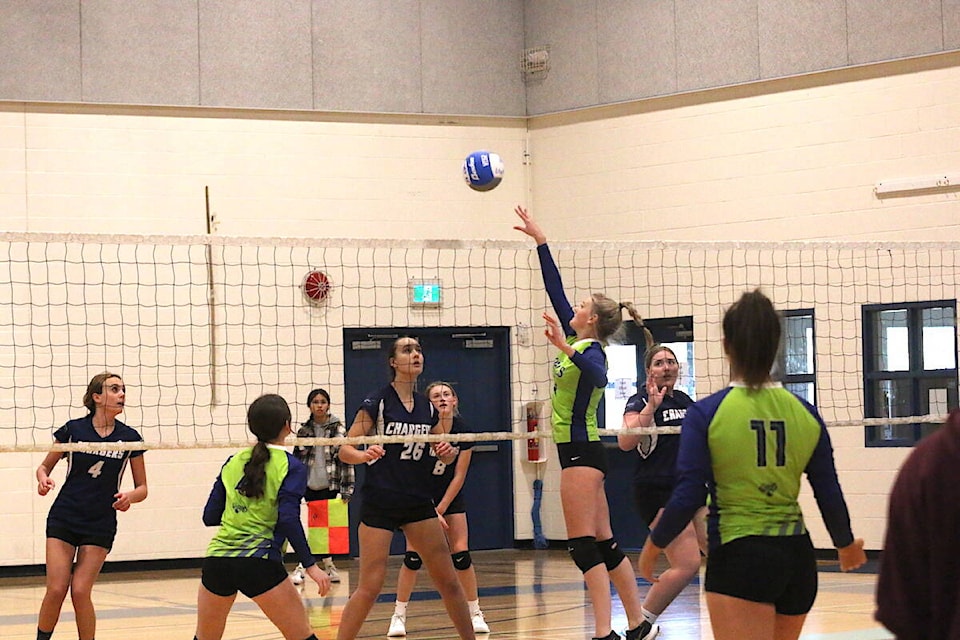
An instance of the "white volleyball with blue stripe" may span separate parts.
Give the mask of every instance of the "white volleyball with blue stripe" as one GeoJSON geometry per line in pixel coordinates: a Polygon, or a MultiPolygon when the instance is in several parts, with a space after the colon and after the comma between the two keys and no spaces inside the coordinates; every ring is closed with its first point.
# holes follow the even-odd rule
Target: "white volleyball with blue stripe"
{"type": "Polygon", "coordinates": [[[477,191],[490,191],[500,184],[504,173],[504,163],[499,155],[485,150],[471,152],[465,159],[463,165],[464,178],[469,187],[477,191]]]}

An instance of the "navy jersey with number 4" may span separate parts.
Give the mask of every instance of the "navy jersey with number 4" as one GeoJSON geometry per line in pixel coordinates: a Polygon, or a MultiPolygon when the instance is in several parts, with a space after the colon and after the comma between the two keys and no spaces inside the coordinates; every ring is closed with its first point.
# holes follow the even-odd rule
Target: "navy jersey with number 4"
{"type": "MultiPolygon", "coordinates": [[[[66,452],[64,456],[68,461],[67,476],[48,514],[48,525],[64,528],[80,534],[95,535],[115,535],[117,527],[116,511],[112,506],[129,459],[143,455],[144,450],[128,451],[95,450],[66,452]]],[[[71,420],[53,434],[57,443],[88,442],[92,443],[143,442],[140,433],[119,421],[115,421],[113,432],[102,438],[93,427],[92,414],[82,418],[71,420]]]]}
{"type": "MultiPolygon", "coordinates": [[[[386,453],[382,458],[368,463],[364,485],[365,499],[372,498],[378,502],[399,507],[420,505],[432,502],[432,472],[436,459],[428,454],[431,449],[429,442],[407,442],[382,445],[386,453]]],[[[365,397],[359,410],[365,411],[373,420],[374,426],[369,435],[410,436],[429,434],[439,419],[439,415],[428,399],[420,393],[413,393],[414,402],[413,411],[408,411],[392,385],[388,385],[365,397]]]]}

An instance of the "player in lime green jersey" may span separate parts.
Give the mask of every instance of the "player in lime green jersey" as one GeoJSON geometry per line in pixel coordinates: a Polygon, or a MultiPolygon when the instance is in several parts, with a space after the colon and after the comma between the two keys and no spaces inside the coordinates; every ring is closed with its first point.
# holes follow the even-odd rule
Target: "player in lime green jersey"
{"type": "Polygon", "coordinates": [[[301,524],[299,506],[306,489],[307,470],[303,464],[283,448],[283,442],[291,432],[291,412],[285,399],[273,393],[254,399],[247,412],[249,430],[257,437],[257,445],[242,450],[228,459],[215,482],[203,512],[203,523],[209,526],[219,525],[219,529],[209,544],[203,564],[198,599],[198,619],[195,640],[221,640],[226,620],[238,591],[254,601],[280,631],[286,640],[316,640],[297,590],[287,576],[282,560],[285,541],[289,540],[309,576],[318,586],[320,595],[325,595],[330,587],[330,577],[316,565],[301,524]]]}
{"type": "Polygon", "coordinates": [[[814,551],[798,501],[801,476],[806,473],[844,571],[855,569],[866,561],[862,540],[853,538],[847,506],[837,477],[829,433],[815,408],[770,379],[780,340],[780,318],[769,299],[758,290],[745,294],[724,313],[723,346],[730,364],[731,385],[689,407],[682,424],[677,467],[678,483],[645,545],[638,564],[643,577],[654,582],[653,570],[659,553],[678,535],[709,496],[708,534],[710,551],[707,562],[705,592],[715,640],[796,640],[817,593],[817,571],[814,551]]]}
{"type": "Polygon", "coordinates": [[[523,223],[514,228],[535,239],[545,287],[557,318],[544,314],[547,338],[560,352],[553,364],[553,386],[551,395],[553,435],[561,468],[561,500],[568,539],[568,550],[575,563],[583,573],[594,610],[595,637],[599,640],[619,640],[619,634],[611,629],[611,580],[620,595],[628,619],[627,640],[652,640],[658,631],[644,624],[634,571],[613,536],[604,486],[607,469],[606,453],[598,435],[597,407],[607,385],[607,365],[604,344],[622,326],[622,310],[626,309],[640,327],[643,322],[631,303],[619,303],[603,294],[594,293],[572,308],[564,294],[559,272],[553,260],[543,231],[522,206],[514,210],[523,223]]]}

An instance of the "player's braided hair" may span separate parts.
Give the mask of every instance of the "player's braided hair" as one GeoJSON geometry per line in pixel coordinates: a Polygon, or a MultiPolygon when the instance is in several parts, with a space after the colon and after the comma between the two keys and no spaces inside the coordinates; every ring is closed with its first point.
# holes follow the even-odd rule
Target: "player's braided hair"
{"type": "Polygon", "coordinates": [[[253,401],[248,409],[247,416],[249,429],[259,440],[254,447],[250,460],[244,465],[244,475],[236,488],[239,493],[250,498],[259,498],[263,496],[265,489],[266,465],[270,458],[270,454],[267,443],[276,439],[291,418],[291,412],[285,399],[275,394],[266,394],[253,401]]]}

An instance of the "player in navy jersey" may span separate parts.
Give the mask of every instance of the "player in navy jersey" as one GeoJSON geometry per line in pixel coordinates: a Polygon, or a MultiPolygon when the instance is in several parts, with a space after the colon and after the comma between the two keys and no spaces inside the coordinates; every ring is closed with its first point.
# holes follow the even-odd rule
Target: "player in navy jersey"
{"type": "MultiPolygon", "coordinates": [[[[66,452],[50,451],[37,469],[38,493],[44,497],[57,485],[49,475],[62,457],[69,459],[66,478],[48,514],[46,530],[46,589],[38,619],[37,640],[49,640],[58,621],[64,598],[70,593],[80,640],[94,640],[96,616],[91,597],[92,588],[114,541],[117,530],[117,511],[127,511],[132,504],[147,498],[147,484],[142,450],[120,451],[104,450],[66,452]],[[120,490],[121,479],[129,461],[135,489],[125,492],[120,490]]],[[[105,372],[92,377],[82,400],[89,413],[83,418],[71,420],[53,434],[57,443],[91,442],[96,443],[142,442],[140,434],[115,418],[123,411],[126,397],[124,381],[113,373],[105,372]]]]}
{"type": "MultiPolygon", "coordinates": [[[[645,389],[629,398],[624,408],[623,428],[679,427],[693,399],[675,387],[681,371],[676,355],[668,346],[648,344],[644,359],[646,375],[645,389]]],[[[676,480],[675,468],[680,438],[679,434],[630,435],[618,435],[618,446],[625,451],[636,450],[637,456],[634,483],[634,497],[638,512],[649,528],[655,526],[660,512],[667,503],[676,480]]],[[[659,631],[656,619],[698,573],[701,560],[696,528],[692,521],[665,550],[670,566],[651,587],[643,601],[644,628],[652,639],[659,631]]]]}
{"type": "MultiPolygon", "coordinates": [[[[444,464],[452,464],[459,450],[446,441],[433,443],[408,441],[402,443],[374,444],[362,449],[346,444],[340,446],[339,456],[346,464],[368,464],[363,487],[363,502],[358,532],[360,551],[359,583],[343,610],[337,640],[351,640],[357,636],[366,617],[383,587],[390,545],[395,530],[400,529],[419,552],[461,639],[471,640],[475,638],[469,610],[433,501],[433,470],[438,457],[444,464]],[[432,447],[436,459],[428,453],[432,447]]],[[[389,436],[411,436],[449,432],[450,425],[441,424],[442,418],[427,398],[415,390],[418,377],[422,373],[424,360],[419,341],[410,337],[400,337],[392,346],[388,359],[393,382],[364,398],[348,433],[350,437],[379,434],[389,436]]]]}
{"type": "MultiPolygon", "coordinates": [[[[459,451],[455,465],[449,465],[437,460],[433,467],[434,497],[437,513],[444,525],[453,563],[466,595],[475,633],[489,633],[490,629],[480,608],[476,576],[469,550],[467,518],[465,500],[461,492],[468,472],[472,456],[472,443],[468,441],[458,443],[459,451]]],[[[408,543],[404,561],[399,571],[395,609],[387,632],[388,637],[406,636],[405,622],[407,608],[422,560],[414,548],[408,543]]],[[[471,432],[459,414],[457,395],[451,384],[444,382],[433,382],[426,387],[425,394],[441,415],[452,418],[451,434],[471,432]]]]}
{"type": "Polygon", "coordinates": [[[816,409],[772,380],[770,374],[778,350],[781,332],[780,318],[769,299],[758,290],[744,293],[723,315],[723,346],[730,365],[731,386],[689,406],[682,425],[676,487],[642,550],[639,562],[641,576],[653,582],[656,557],[687,525],[709,496],[708,534],[710,547],[705,580],[706,599],[715,640],[796,640],[817,594],[817,560],[798,501],[802,474],[807,475],[831,539],[839,551],[840,569],[853,570],[866,561],[862,540],[853,537],[847,508],[837,476],[829,434],[816,409]]]}
{"type": "Polygon", "coordinates": [[[289,540],[309,577],[317,584],[320,595],[326,595],[331,585],[329,576],[316,565],[300,520],[300,502],[307,487],[307,468],[282,446],[291,432],[291,412],[285,399],[275,394],[266,394],[253,401],[247,411],[248,427],[258,443],[231,456],[221,468],[203,511],[203,523],[219,528],[208,546],[203,563],[198,598],[197,626],[194,640],[220,640],[230,611],[239,591],[256,603],[287,640],[316,640],[297,590],[287,576],[283,563],[284,543],[289,540]]]}
{"type": "Polygon", "coordinates": [[[557,317],[542,315],[547,323],[546,337],[560,352],[553,364],[552,411],[552,431],[561,468],[561,501],[568,539],[568,550],[574,562],[583,573],[594,611],[595,637],[600,640],[618,640],[619,634],[611,629],[612,603],[610,591],[611,579],[620,596],[628,619],[627,640],[649,640],[655,636],[644,634],[640,600],[633,568],[613,537],[604,485],[607,468],[606,454],[598,434],[597,408],[607,383],[607,363],[603,344],[622,326],[622,310],[626,309],[639,327],[644,324],[631,303],[618,303],[602,293],[594,293],[572,308],[564,293],[561,278],[546,242],[546,236],[524,207],[519,206],[514,210],[523,223],[514,227],[535,240],[545,287],[557,317]]]}

